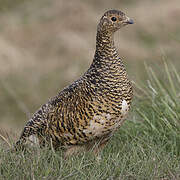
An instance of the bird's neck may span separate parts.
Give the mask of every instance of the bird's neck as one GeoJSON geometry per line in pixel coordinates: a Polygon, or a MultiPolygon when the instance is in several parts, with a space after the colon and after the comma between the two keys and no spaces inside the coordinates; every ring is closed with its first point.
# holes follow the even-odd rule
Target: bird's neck
{"type": "Polygon", "coordinates": [[[112,33],[106,32],[108,33],[104,32],[99,32],[98,30],[96,37],[96,54],[94,55],[98,54],[96,55],[108,57],[110,54],[111,56],[113,52],[116,51],[115,45],[114,44],[114,40],[113,38],[114,34],[112,33]]]}
{"type": "Polygon", "coordinates": [[[105,89],[111,88],[110,89],[114,88],[117,89],[117,87],[121,88],[123,83],[124,84],[129,83],[126,72],[123,62],[119,56],[114,44],[113,35],[114,34],[106,34],[99,32],[98,31],[96,38],[96,49],[93,61],[90,67],[86,73],[85,72],[85,77],[88,78],[91,83],[98,87],[97,89],[101,89],[100,93],[101,92],[103,87],[107,87],[105,89]],[[97,81],[98,82],[101,82],[99,87],[97,81]]]}
{"type": "Polygon", "coordinates": [[[112,33],[106,32],[106,33],[99,31],[97,31],[96,42],[96,49],[93,62],[92,65],[101,65],[101,69],[103,67],[111,66],[113,64],[118,63],[116,64],[121,64],[122,62],[119,57],[119,55],[116,48],[114,44],[114,33],[112,33]]]}

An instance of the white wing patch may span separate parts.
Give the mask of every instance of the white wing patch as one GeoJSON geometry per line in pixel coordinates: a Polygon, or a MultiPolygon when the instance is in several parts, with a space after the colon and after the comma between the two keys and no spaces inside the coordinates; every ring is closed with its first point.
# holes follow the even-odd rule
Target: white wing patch
{"type": "Polygon", "coordinates": [[[126,115],[129,109],[128,105],[126,100],[123,100],[122,103],[122,109],[121,110],[123,115],[126,115]]]}
{"type": "Polygon", "coordinates": [[[111,119],[111,115],[109,114],[107,114],[103,113],[102,116],[94,116],[93,120],[91,120],[88,128],[82,131],[85,133],[89,133],[90,132],[95,136],[101,136],[104,130],[105,126],[106,119],[107,120],[109,121],[111,119]]]}
{"type": "Polygon", "coordinates": [[[95,115],[93,119],[90,121],[89,125],[86,130],[85,128],[83,131],[85,133],[90,133],[91,131],[93,137],[94,136],[102,136],[105,131],[105,130],[110,129],[117,129],[123,122],[126,117],[127,114],[129,110],[129,108],[128,104],[126,100],[123,100],[122,102],[122,106],[121,110],[122,116],[116,120],[115,120],[114,124],[108,127],[107,128],[106,121],[110,121],[114,118],[109,114],[103,113],[101,116],[97,115],[97,116],[95,115]]]}
{"type": "Polygon", "coordinates": [[[88,133],[92,132],[92,134],[96,136],[101,135],[104,129],[105,125],[103,125],[99,123],[97,123],[93,120],[90,121],[90,127],[89,125],[88,129],[83,130],[84,133],[88,133]]]}

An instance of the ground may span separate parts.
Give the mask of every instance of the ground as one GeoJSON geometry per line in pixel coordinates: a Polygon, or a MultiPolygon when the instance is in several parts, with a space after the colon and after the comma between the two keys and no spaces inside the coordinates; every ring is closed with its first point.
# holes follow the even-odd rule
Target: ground
{"type": "Polygon", "coordinates": [[[20,0],[0,0],[0,7],[0,121],[0,179],[70,179],[178,179],[180,170],[180,137],[179,133],[180,127],[180,106],[179,102],[180,96],[179,60],[180,54],[179,48],[180,42],[180,0],[171,1],[167,0],[150,1],[137,0],[89,1],[78,0],[74,1],[56,0],[51,1],[45,0],[34,0],[30,1],[20,0]],[[115,34],[115,40],[120,55],[123,59],[130,78],[134,83],[135,96],[130,114],[122,127],[115,135],[102,153],[101,159],[98,163],[91,153],[82,154],[64,161],[61,151],[56,153],[48,149],[39,150],[36,146],[25,153],[7,153],[8,146],[15,142],[26,121],[37,108],[64,87],[80,76],[89,66],[93,58],[95,46],[96,27],[100,18],[105,11],[112,8],[119,9],[126,13],[135,23],[124,28],[115,34]]]}

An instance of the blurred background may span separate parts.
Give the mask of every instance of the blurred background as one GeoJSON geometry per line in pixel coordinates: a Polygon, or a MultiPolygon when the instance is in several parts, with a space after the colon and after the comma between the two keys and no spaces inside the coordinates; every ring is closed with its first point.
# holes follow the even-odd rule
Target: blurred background
{"type": "Polygon", "coordinates": [[[95,49],[95,45],[96,27],[101,17],[106,10],[113,9],[118,9],[123,11],[128,16],[134,20],[135,24],[127,26],[115,34],[115,42],[120,55],[124,60],[130,79],[137,84],[143,84],[147,79],[145,71],[144,63],[149,64],[163,77],[163,70],[162,65],[164,59],[173,63],[180,71],[180,1],[178,0],[115,0],[110,1],[100,0],[93,0],[89,1],[79,0],[74,1],[70,0],[33,0],[29,1],[25,0],[0,0],[0,134],[5,137],[9,136],[13,141],[17,138],[25,123],[31,115],[35,111],[52,96],[56,95],[58,91],[76,79],[87,70],[92,61],[95,49]]]}

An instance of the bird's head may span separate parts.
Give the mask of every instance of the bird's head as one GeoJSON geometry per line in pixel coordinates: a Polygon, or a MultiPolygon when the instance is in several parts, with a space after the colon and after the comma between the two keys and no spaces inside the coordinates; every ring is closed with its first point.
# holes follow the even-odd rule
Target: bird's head
{"type": "Polygon", "coordinates": [[[112,32],[112,33],[118,30],[122,27],[129,24],[133,24],[134,23],[133,20],[128,17],[122,12],[118,10],[110,10],[106,12],[105,13],[100,20],[100,22],[98,26],[98,31],[107,32],[105,33],[112,32]]]}

